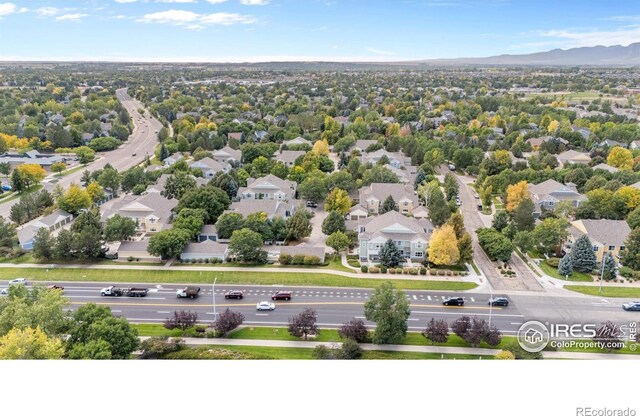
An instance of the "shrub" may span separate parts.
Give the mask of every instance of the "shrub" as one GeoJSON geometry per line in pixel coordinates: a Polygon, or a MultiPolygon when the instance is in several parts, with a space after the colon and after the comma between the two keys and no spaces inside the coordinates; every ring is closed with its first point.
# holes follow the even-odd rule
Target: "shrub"
{"type": "Polygon", "coordinates": [[[431,269],[428,270],[429,275],[433,276],[437,275],[437,270],[431,269]]]}
{"type": "Polygon", "coordinates": [[[197,261],[200,265],[203,261],[203,259],[202,258],[198,258],[197,261]]]}
{"type": "Polygon", "coordinates": [[[283,265],[287,265],[291,264],[292,260],[292,256],[289,254],[285,253],[281,253],[279,256],[279,263],[283,265]]]}
{"type": "Polygon", "coordinates": [[[355,318],[345,323],[339,328],[338,333],[341,338],[351,339],[357,342],[366,342],[368,339],[368,332],[366,327],[364,321],[360,319],[355,318]]]}
{"type": "Polygon", "coordinates": [[[294,255],[292,258],[291,264],[298,265],[303,265],[304,263],[304,258],[305,256],[301,254],[296,254],[298,255],[294,255]]]}
{"type": "Polygon", "coordinates": [[[183,311],[174,311],[174,315],[166,319],[163,324],[165,328],[170,330],[175,329],[180,329],[183,331],[194,326],[198,320],[198,314],[195,312],[186,311],[182,310],[183,311]]]}
{"type": "Polygon", "coordinates": [[[388,269],[389,274],[394,274],[395,276],[396,272],[395,268],[392,268],[388,269]]]}
{"type": "Polygon", "coordinates": [[[633,276],[633,272],[635,272],[630,268],[626,266],[623,266],[619,268],[619,274],[624,277],[629,278],[630,278],[633,276]]]}
{"type": "Polygon", "coordinates": [[[380,272],[380,268],[378,267],[373,266],[369,268],[368,272],[371,273],[376,273],[376,274],[380,272]]]}
{"type": "Polygon", "coordinates": [[[333,359],[335,358],[332,350],[327,347],[323,345],[319,345],[314,348],[314,349],[312,354],[314,359],[333,359]]]}
{"type": "Polygon", "coordinates": [[[363,354],[363,350],[355,340],[351,339],[346,339],[343,343],[341,348],[337,351],[336,358],[341,359],[357,359],[361,358],[363,354]]]}
{"type": "Polygon", "coordinates": [[[496,354],[494,358],[500,360],[515,360],[516,357],[515,357],[514,353],[508,350],[502,350],[496,354]]]}
{"type": "Polygon", "coordinates": [[[384,273],[383,274],[387,273],[387,269],[388,270],[386,266],[382,265],[381,267],[380,265],[380,273],[384,273]]]}
{"type": "Polygon", "coordinates": [[[161,358],[166,354],[184,349],[184,340],[177,338],[169,339],[165,336],[163,337],[154,337],[144,340],[141,344],[141,348],[142,353],[140,356],[141,359],[154,359],[161,358]]]}
{"type": "Polygon", "coordinates": [[[129,256],[127,259],[128,262],[132,262],[134,259],[134,257],[133,256],[129,256]]]}
{"type": "Polygon", "coordinates": [[[421,276],[422,275],[426,275],[427,271],[428,270],[424,267],[421,267],[419,272],[421,276]]]}
{"type": "Polygon", "coordinates": [[[244,321],[244,315],[238,312],[233,312],[228,308],[219,315],[213,326],[218,336],[225,336],[229,332],[241,325],[244,321]]]}
{"type": "Polygon", "coordinates": [[[409,274],[412,275],[418,275],[418,269],[414,268],[410,268],[412,269],[409,269],[409,274]]]}
{"type": "Polygon", "coordinates": [[[401,274],[403,273],[403,269],[399,267],[398,267],[395,269],[396,273],[397,274],[401,274]]]}
{"type": "Polygon", "coordinates": [[[438,276],[443,276],[445,275],[445,271],[443,270],[438,270],[438,276]]]}
{"type": "Polygon", "coordinates": [[[552,267],[553,267],[557,268],[561,259],[553,257],[545,260],[545,263],[552,267]]]}
{"type": "Polygon", "coordinates": [[[303,261],[304,265],[317,265],[321,262],[320,261],[319,257],[315,256],[305,256],[303,261]]]}
{"type": "Polygon", "coordinates": [[[360,268],[361,272],[366,273],[368,272],[368,266],[366,265],[362,265],[360,268]]]}
{"type": "Polygon", "coordinates": [[[206,264],[209,264],[210,263],[210,259],[209,258],[205,258],[204,260],[206,264]]]}

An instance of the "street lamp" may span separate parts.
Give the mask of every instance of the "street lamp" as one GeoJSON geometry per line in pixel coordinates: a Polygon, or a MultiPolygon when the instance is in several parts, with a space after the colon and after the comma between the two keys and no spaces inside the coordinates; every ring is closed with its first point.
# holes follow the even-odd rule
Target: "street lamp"
{"type": "Polygon", "coordinates": [[[214,280],[212,287],[213,308],[213,312],[214,316],[213,319],[215,323],[217,317],[216,310],[215,288],[215,284],[217,280],[217,276],[214,280]]]}
{"type": "Polygon", "coordinates": [[[602,265],[601,272],[599,289],[599,293],[602,293],[603,288],[602,284],[603,280],[604,269],[605,261],[605,255],[603,252],[602,261],[601,259],[602,265]]]}
{"type": "Polygon", "coordinates": [[[489,307],[490,305],[489,316],[489,327],[491,326],[492,318],[492,312],[493,300],[493,296],[491,284],[487,278],[487,283],[489,284],[490,296],[489,307]]]}

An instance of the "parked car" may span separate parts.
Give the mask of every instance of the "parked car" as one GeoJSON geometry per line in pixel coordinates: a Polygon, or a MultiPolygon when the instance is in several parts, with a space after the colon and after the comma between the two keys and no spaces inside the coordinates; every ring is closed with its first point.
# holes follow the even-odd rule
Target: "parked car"
{"type": "Polygon", "coordinates": [[[448,166],[449,170],[454,171],[455,171],[456,168],[454,164],[449,164],[448,166]]]}
{"type": "Polygon", "coordinates": [[[225,299],[243,299],[243,291],[239,290],[232,290],[225,293],[225,299]]]}
{"type": "Polygon", "coordinates": [[[201,290],[201,287],[188,286],[183,289],[181,289],[177,290],[176,294],[177,298],[188,298],[193,299],[198,297],[201,290]]]}
{"type": "Polygon", "coordinates": [[[508,299],[503,297],[499,297],[495,298],[490,298],[488,302],[489,306],[501,306],[506,307],[510,304],[509,303],[508,299]]]}
{"type": "Polygon", "coordinates": [[[272,295],[271,299],[274,300],[286,300],[286,301],[290,300],[292,296],[291,292],[287,291],[279,291],[272,295]]]}
{"type": "Polygon", "coordinates": [[[632,302],[624,303],[622,306],[625,311],[640,311],[640,301],[634,301],[636,302],[632,302]]]}
{"type": "Polygon", "coordinates": [[[275,305],[276,304],[265,301],[264,301],[257,303],[256,309],[259,311],[266,311],[264,310],[270,311],[275,309],[275,305]]]}
{"type": "Polygon", "coordinates": [[[317,208],[318,206],[317,202],[313,201],[307,201],[306,206],[306,207],[313,208],[317,208]]]}
{"type": "Polygon", "coordinates": [[[10,281],[9,280],[9,285],[15,285],[19,284],[26,285],[27,283],[27,282],[26,278],[16,278],[10,281]]]}
{"type": "Polygon", "coordinates": [[[464,299],[461,297],[449,297],[444,300],[443,303],[444,306],[463,306],[464,304],[464,299]]]}
{"type": "Polygon", "coordinates": [[[6,185],[4,183],[1,187],[3,191],[10,191],[12,189],[10,185],[6,185]]]}
{"type": "Polygon", "coordinates": [[[58,285],[52,284],[54,285],[48,285],[47,288],[51,290],[58,290],[63,291],[64,289],[64,287],[58,285]]]}

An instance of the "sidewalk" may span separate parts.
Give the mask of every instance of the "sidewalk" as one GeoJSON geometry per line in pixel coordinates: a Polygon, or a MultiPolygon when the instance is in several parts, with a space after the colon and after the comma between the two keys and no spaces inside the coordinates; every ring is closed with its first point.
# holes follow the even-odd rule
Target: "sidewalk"
{"type": "MultiPolygon", "coordinates": [[[[323,345],[330,348],[341,343],[305,341],[248,340],[238,339],[213,338],[184,338],[185,344],[194,346],[205,345],[216,345],[225,346],[229,345],[240,346],[254,346],[289,348],[314,348],[319,345],[323,345]]],[[[407,352],[453,354],[484,355],[492,356],[497,354],[501,349],[476,348],[468,347],[448,347],[436,346],[400,345],[390,344],[386,345],[366,344],[360,344],[362,349],[368,351],[392,351],[407,352]]],[[[543,354],[544,358],[555,359],[605,359],[609,360],[616,359],[628,359],[635,360],[640,359],[640,356],[633,354],[580,353],[576,352],[544,351],[543,354]]],[[[140,337],[142,341],[150,337],[140,337]]]]}

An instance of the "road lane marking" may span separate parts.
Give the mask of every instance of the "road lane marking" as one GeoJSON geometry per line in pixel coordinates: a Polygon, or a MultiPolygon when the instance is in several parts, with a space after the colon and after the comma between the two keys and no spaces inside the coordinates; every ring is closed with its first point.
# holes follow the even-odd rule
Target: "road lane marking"
{"type": "Polygon", "coordinates": [[[155,311],[158,313],[163,314],[168,314],[172,312],[168,311],[155,311]]]}
{"type": "Polygon", "coordinates": [[[472,297],[469,299],[473,302],[475,302],[475,299],[472,297]]]}
{"type": "Polygon", "coordinates": [[[428,295],[427,297],[430,302],[432,300],[431,296],[428,295]]]}
{"type": "Polygon", "coordinates": [[[269,316],[269,314],[265,313],[257,313],[254,315],[259,316],[269,316]]]}
{"type": "MultiPolygon", "coordinates": [[[[431,311],[413,311],[412,309],[411,313],[422,314],[442,314],[459,315],[463,315],[468,314],[462,311],[458,312],[445,312],[439,311],[441,312],[431,311]]],[[[470,314],[468,315],[481,316],[490,316],[490,315],[494,317],[524,317],[524,315],[497,314],[493,313],[494,314],[484,313],[468,313],[470,314]]]]}
{"type": "Polygon", "coordinates": [[[415,295],[413,295],[413,299],[416,300],[417,300],[417,296],[415,295]]]}
{"type": "Polygon", "coordinates": [[[419,321],[419,319],[417,318],[409,318],[406,320],[411,321],[419,321]]]}

